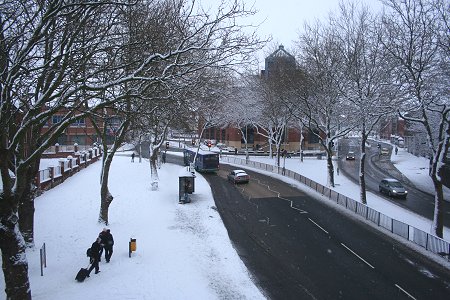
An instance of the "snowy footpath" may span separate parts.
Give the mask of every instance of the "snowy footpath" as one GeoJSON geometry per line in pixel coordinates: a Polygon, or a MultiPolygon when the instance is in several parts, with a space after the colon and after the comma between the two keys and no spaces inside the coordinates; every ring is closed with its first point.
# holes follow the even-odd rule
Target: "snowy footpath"
{"type": "MultiPolygon", "coordinates": [[[[201,176],[197,176],[195,190],[191,203],[183,205],[178,204],[178,175],[183,167],[165,163],[159,170],[160,182],[158,191],[150,191],[150,170],[148,161],[130,163],[130,157],[116,156],[113,161],[110,179],[110,190],[114,198],[109,211],[110,228],[115,240],[114,252],[110,263],[100,262],[100,274],[92,274],[83,283],[77,283],[74,278],[79,269],[87,266],[86,249],[90,246],[104,226],[97,223],[100,203],[99,192],[100,161],[82,170],[62,184],[36,198],[35,229],[35,248],[27,252],[33,300],[54,300],[105,299],[112,300],[137,299],[266,299],[254,284],[248,271],[233,247],[220,217],[215,208],[212,194],[206,180],[201,176]],[[39,249],[46,244],[47,266],[44,270],[44,276],[40,276],[39,249]],[[136,239],[137,250],[129,259],[128,246],[130,238],[136,239]]],[[[0,300],[5,298],[3,272],[0,276],[0,300]]]]}

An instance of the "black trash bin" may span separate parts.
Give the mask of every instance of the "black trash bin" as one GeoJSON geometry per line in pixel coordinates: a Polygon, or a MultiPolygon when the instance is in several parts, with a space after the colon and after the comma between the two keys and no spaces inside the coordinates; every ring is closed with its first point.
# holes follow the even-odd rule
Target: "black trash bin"
{"type": "Polygon", "coordinates": [[[187,170],[186,170],[179,175],[179,203],[188,203],[191,201],[189,195],[193,193],[195,189],[195,175],[187,170]]]}

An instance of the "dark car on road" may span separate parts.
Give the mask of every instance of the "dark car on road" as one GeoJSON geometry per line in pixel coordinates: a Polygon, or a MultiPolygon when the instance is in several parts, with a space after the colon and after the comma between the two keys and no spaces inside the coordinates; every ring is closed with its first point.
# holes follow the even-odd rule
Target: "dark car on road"
{"type": "Polygon", "coordinates": [[[355,153],[353,151],[349,151],[346,156],[346,160],[355,160],[355,153]]]}
{"type": "Polygon", "coordinates": [[[233,170],[227,175],[228,180],[234,183],[248,183],[250,179],[250,177],[245,171],[241,170],[233,170]]]}
{"type": "Polygon", "coordinates": [[[402,184],[402,183],[395,179],[390,178],[386,178],[380,181],[379,188],[380,193],[382,193],[386,194],[390,197],[399,197],[406,198],[407,196],[407,191],[403,185],[402,184]]]}
{"type": "Polygon", "coordinates": [[[389,155],[389,149],[385,147],[383,147],[382,149],[381,147],[380,154],[383,155],[389,155]]]}

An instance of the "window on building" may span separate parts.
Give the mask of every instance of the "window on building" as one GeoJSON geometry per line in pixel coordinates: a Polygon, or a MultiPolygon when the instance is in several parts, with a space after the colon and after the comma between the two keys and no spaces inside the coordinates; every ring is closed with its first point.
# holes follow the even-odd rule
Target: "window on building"
{"type": "Polygon", "coordinates": [[[63,118],[63,116],[61,115],[53,115],[52,119],[52,123],[55,124],[57,124],[61,122],[63,118]]]}
{"type": "MultiPolygon", "coordinates": [[[[245,136],[246,134],[247,143],[249,144],[253,144],[255,139],[255,132],[254,127],[253,127],[249,125],[249,126],[241,128],[241,129],[245,136]]],[[[241,140],[241,143],[245,143],[245,139],[243,137],[241,140]]]]}
{"type": "Polygon", "coordinates": [[[121,118],[117,116],[113,116],[115,117],[110,117],[108,121],[108,125],[114,127],[120,127],[120,126],[122,122],[121,118]]]}
{"type": "Polygon", "coordinates": [[[210,130],[209,128],[205,128],[205,130],[203,132],[203,138],[206,139],[211,139],[210,134],[210,130]]]}
{"type": "Polygon", "coordinates": [[[57,143],[61,145],[66,145],[67,143],[67,137],[66,135],[62,135],[57,138],[57,143]]]}
{"type": "MultiPolygon", "coordinates": [[[[118,132],[122,124],[122,121],[120,117],[118,116],[112,116],[106,120],[107,132],[107,133],[109,136],[114,137],[118,132]]],[[[114,138],[112,138],[111,142],[112,140],[113,142],[114,138]]],[[[108,143],[110,142],[108,139],[108,143]]]]}
{"type": "Polygon", "coordinates": [[[317,135],[316,136],[317,132],[316,134],[310,131],[308,135],[308,141],[310,144],[314,144],[319,143],[319,139],[317,135]]]}
{"type": "Polygon", "coordinates": [[[221,142],[225,141],[226,137],[226,131],[225,129],[221,129],[221,135],[220,140],[221,142]]]}
{"type": "Polygon", "coordinates": [[[70,125],[72,127],[84,127],[85,125],[85,119],[79,119],[81,120],[77,120],[70,125]]]}
{"type": "Polygon", "coordinates": [[[74,143],[77,143],[79,145],[86,145],[86,136],[84,135],[74,135],[76,136],[71,136],[72,141],[72,145],[74,143]]]}

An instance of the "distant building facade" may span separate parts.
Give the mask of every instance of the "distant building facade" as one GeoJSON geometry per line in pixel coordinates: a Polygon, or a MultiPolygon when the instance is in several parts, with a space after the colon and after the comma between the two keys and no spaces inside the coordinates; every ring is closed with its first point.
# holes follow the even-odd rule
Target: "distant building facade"
{"type": "MultiPolygon", "coordinates": [[[[92,145],[101,142],[101,140],[94,127],[92,120],[89,118],[82,118],[69,125],[57,139],[57,143],[61,145],[72,145],[76,144],[81,145],[92,145]]],[[[121,123],[120,116],[116,115],[111,109],[103,109],[102,117],[95,121],[100,130],[103,131],[106,125],[107,139],[107,143],[111,144],[114,139],[115,134],[121,123]]],[[[42,129],[42,133],[47,132],[51,126],[55,125],[61,122],[66,114],[70,112],[66,109],[62,108],[56,112],[44,127],[42,129]]]]}
{"type": "MultiPolygon", "coordinates": [[[[214,140],[218,143],[222,143],[230,147],[241,149],[249,148],[255,150],[269,151],[269,144],[267,138],[260,134],[256,128],[249,124],[243,128],[239,129],[231,127],[219,128],[213,127],[204,129],[202,140],[214,140]]],[[[265,60],[265,69],[260,72],[260,80],[267,80],[283,71],[293,70],[297,70],[297,64],[294,56],[285,50],[284,46],[280,45],[278,49],[268,56],[265,60]]],[[[286,127],[284,134],[283,142],[281,148],[291,152],[296,152],[300,150],[300,144],[301,136],[299,128],[290,127],[286,127]]],[[[303,127],[302,150],[315,150],[320,149],[319,140],[316,135],[310,134],[308,130],[303,127]]]]}

